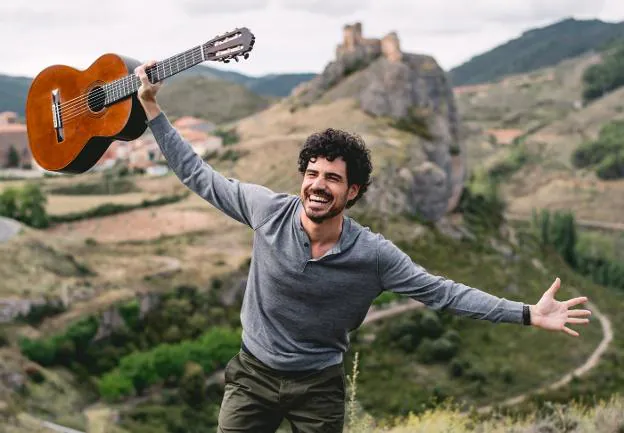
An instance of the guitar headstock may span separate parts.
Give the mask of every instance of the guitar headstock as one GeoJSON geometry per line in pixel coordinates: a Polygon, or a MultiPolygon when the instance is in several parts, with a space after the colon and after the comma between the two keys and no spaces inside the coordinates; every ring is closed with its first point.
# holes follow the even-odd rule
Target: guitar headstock
{"type": "Polygon", "coordinates": [[[244,27],[233,30],[215,38],[202,45],[205,60],[216,61],[227,63],[231,60],[239,61],[238,57],[241,56],[246,59],[249,57],[249,53],[252,49],[255,42],[255,36],[250,32],[248,28],[244,27]]]}

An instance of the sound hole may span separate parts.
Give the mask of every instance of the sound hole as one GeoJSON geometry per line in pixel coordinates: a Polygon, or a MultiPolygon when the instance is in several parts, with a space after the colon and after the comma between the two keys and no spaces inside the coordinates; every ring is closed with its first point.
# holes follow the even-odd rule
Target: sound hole
{"type": "Polygon", "coordinates": [[[88,97],[88,105],[90,110],[94,112],[98,112],[102,110],[105,106],[105,97],[106,95],[104,89],[101,87],[95,87],[89,92],[88,97]]]}

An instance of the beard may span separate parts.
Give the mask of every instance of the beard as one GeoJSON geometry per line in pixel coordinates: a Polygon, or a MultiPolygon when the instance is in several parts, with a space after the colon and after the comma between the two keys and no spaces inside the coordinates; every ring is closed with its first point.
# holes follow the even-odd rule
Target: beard
{"type": "Polygon", "coordinates": [[[347,193],[339,199],[335,199],[329,192],[322,190],[313,190],[304,192],[304,209],[308,218],[315,223],[319,224],[340,214],[345,209],[346,205],[347,193]],[[310,196],[316,195],[329,201],[325,204],[315,203],[310,200],[310,196]]]}

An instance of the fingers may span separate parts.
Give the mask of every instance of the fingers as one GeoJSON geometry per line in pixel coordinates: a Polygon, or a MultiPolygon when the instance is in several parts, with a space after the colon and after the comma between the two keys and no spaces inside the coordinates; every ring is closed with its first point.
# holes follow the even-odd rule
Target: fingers
{"type": "Polygon", "coordinates": [[[565,306],[568,308],[570,308],[580,304],[586,303],[588,300],[588,298],[586,297],[577,297],[564,302],[565,306]]]}
{"type": "Polygon", "coordinates": [[[135,68],[134,72],[139,78],[142,84],[147,87],[151,84],[147,76],[146,69],[150,68],[151,67],[158,62],[154,61],[156,60],[151,60],[135,68]]]}
{"type": "Polygon", "coordinates": [[[577,337],[579,336],[579,333],[567,327],[565,327],[564,326],[563,331],[572,336],[577,337]]]}
{"type": "Polygon", "coordinates": [[[556,293],[560,286],[560,280],[558,276],[553,283],[547,291],[548,294],[554,297],[556,293]]]}
{"type": "Polygon", "coordinates": [[[576,324],[585,324],[589,323],[589,319],[585,318],[568,318],[567,321],[567,323],[576,324]]]}
{"type": "Polygon", "coordinates": [[[572,310],[568,310],[568,317],[587,317],[592,315],[590,314],[592,314],[590,310],[578,309],[574,309],[572,310]]]}

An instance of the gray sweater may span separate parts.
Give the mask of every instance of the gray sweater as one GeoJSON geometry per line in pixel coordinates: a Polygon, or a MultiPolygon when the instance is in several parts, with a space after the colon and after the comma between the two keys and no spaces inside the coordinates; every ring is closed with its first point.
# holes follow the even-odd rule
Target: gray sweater
{"type": "Polygon", "coordinates": [[[309,239],[301,224],[302,203],[299,196],[274,192],[262,186],[224,177],[201,159],[171,125],[163,113],[148,123],[169,165],[184,185],[227,215],[248,226],[254,231],[252,259],[241,312],[244,345],[266,365],[279,370],[299,370],[320,369],[340,362],[349,345],[348,333],[361,325],[374,299],[385,290],[408,296],[435,310],[447,310],[459,315],[495,322],[522,323],[522,303],[499,298],[474,288],[431,274],[416,264],[390,241],[345,216],[339,242],[321,258],[312,259],[309,239]]]}

